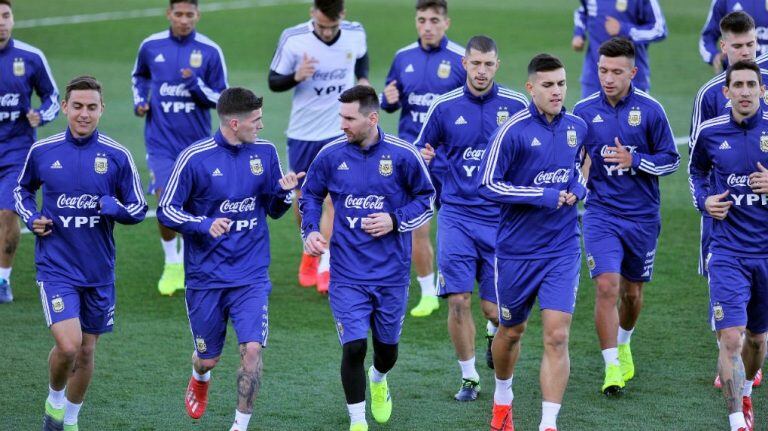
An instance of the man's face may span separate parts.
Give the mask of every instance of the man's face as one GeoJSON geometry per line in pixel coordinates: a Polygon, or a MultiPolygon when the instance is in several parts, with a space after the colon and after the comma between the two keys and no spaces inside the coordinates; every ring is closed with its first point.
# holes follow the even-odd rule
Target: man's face
{"type": "Polygon", "coordinates": [[[62,110],[66,115],[69,128],[73,135],[80,138],[90,136],[94,131],[98,125],[101,116],[103,112],[103,106],[101,96],[99,92],[95,90],[72,90],[68,99],[62,102],[62,110]]]}
{"type": "Polygon", "coordinates": [[[598,64],[598,71],[600,83],[603,90],[608,97],[615,97],[625,95],[629,88],[632,80],[637,72],[637,68],[634,65],[632,60],[624,56],[614,57],[608,57],[601,55],[598,64]]]}
{"type": "Polygon", "coordinates": [[[361,144],[364,140],[368,138],[378,123],[378,115],[375,111],[365,115],[359,111],[360,106],[359,102],[353,102],[351,103],[342,103],[340,108],[341,128],[350,143],[361,144]]]}
{"type": "Polygon", "coordinates": [[[567,89],[565,69],[561,68],[553,71],[539,72],[529,76],[526,86],[533,102],[539,110],[551,116],[556,116],[561,112],[567,89]]]}
{"type": "Polygon", "coordinates": [[[760,100],[764,89],[760,86],[757,74],[752,70],[736,70],[731,73],[731,80],[730,85],[724,88],[724,94],[731,102],[733,110],[745,117],[751,116],[757,112],[760,107],[760,100]]]}
{"type": "Polygon", "coordinates": [[[325,42],[331,42],[336,37],[339,32],[341,22],[344,17],[343,11],[338,19],[332,20],[329,18],[318,9],[312,8],[311,13],[315,33],[325,42]]]}
{"type": "Polygon", "coordinates": [[[239,141],[251,143],[257,139],[259,133],[263,128],[263,112],[261,108],[253,111],[249,114],[240,118],[237,118],[230,120],[230,127],[234,126],[231,122],[236,121],[236,128],[235,135],[239,141]]]}
{"type": "Polygon", "coordinates": [[[727,32],[723,34],[720,43],[721,52],[727,57],[729,64],[733,64],[741,60],[755,60],[758,46],[757,43],[755,29],[746,33],[738,34],[727,32]]]}
{"type": "Polygon", "coordinates": [[[0,44],[3,44],[8,41],[11,37],[12,31],[14,24],[13,14],[11,9],[8,5],[2,4],[4,5],[0,5],[0,44]]]}
{"type": "Polygon", "coordinates": [[[450,20],[447,16],[432,8],[416,11],[416,27],[420,41],[423,45],[431,47],[437,47],[444,36],[450,25],[450,20]]]}
{"type": "Polygon", "coordinates": [[[181,37],[189,35],[195,28],[200,18],[198,7],[190,3],[183,2],[181,3],[174,3],[167,11],[167,17],[171,25],[172,33],[176,36],[181,37]]]}
{"type": "Polygon", "coordinates": [[[492,51],[491,52],[483,53],[474,49],[470,49],[469,53],[461,60],[467,72],[467,81],[470,87],[477,91],[484,91],[492,85],[496,73],[499,67],[499,60],[496,52],[492,51]]]}

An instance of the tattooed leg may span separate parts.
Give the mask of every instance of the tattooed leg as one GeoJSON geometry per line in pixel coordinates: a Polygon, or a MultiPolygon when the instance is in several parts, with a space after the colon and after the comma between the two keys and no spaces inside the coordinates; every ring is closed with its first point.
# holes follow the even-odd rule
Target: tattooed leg
{"type": "Polygon", "coordinates": [[[745,378],[744,363],[741,355],[745,331],[745,327],[733,327],[724,329],[720,331],[720,349],[718,363],[719,372],[722,384],[722,390],[729,413],[742,412],[742,392],[745,378]]]}
{"type": "Polygon", "coordinates": [[[253,410],[253,404],[258,394],[261,384],[263,362],[262,361],[262,345],[256,342],[251,342],[240,344],[240,367],[237,373],[238,399],[237,410],[243,413],[251,414],[253,410]]]}

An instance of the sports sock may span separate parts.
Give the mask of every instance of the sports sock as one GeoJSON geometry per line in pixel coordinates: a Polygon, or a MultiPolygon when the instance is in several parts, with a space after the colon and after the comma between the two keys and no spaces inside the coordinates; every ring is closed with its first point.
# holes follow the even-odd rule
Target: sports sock
{"type": "Polygon", "coordinates": [[[475,357],[473,357],[465,361],[458,360],[460,366],[462,374],[462,378],[471,380],[475,381],[479,381],[479,375],[475,367],[475,357]]]}
{"type": "Polygon", "coordinates": [[[513,376],[508,379],[503,379],[495,378],[494,403],[498,405],[511,405],[514,398],[513,391],[512,392],[513,376]]]}
{"type": "Polygon", "coordinates": [[[358,403],[352,404],[347,404],[348,411],[351,423],[366,423],[365,415],[366,403],[367,402],[363,401],[358,403]]]}
{"type": "Polygon", "coordinates": [[[617,339],[617,343],[620,344],[629,344],[633,331],[634,333],[634,328],[627,330],[624,329],[619,326],[617,339]]]}
{"type": "Polygon", "coordinates": [[[435,276],[433,272],[427,275],[422,277],[417,277],[417,280],[420,286],[422,296],[435,296],[436,294],[434,278],[435,276]]]}
{"type": "Polygon", "coordinates": [[[741,428],[746,428],[746,424],[743,412],[738,412],[729,414],[729,423],[732,431],[737,431],[741,428]]]}
{"type": "Polygon", "coordinates": [[[539,431],[543,431],[549,428],[556,428],[556,422],[557,418],[561,405],[556,403],[548,402],[544,401],[542,404],[542,417],[539,428],[539,431]]]}
{"type": "Polygon", "coordinates": [[[743,389],[742,396],[751,397],[754,380],[745,380],[744,386],[743,389]]]}
{"type": "Polygon", "coordinates": [[[0,267],[0,278],[5,280],[9,280],[11,274],[12,268],[6,268],[0,267]]]}
{"type": "Polygon", "coordinates": [[[492,321],[488,320],[486,325],[487,333],[488,336],[495,336],[495,335],[498,330],[498,326],[494,325],[492,321]]]}
{"type": "Polygon", "coordinates": [[[330,270],[330,250],[326,250],[320,257],[320,261],[318,267],[318,273],[322,273],[330,270]]]}
{"type": "Polygon", "coordinates": [[[64,424],[69,425],[74,425],[78,423],[78,415],[83,403],[75,404],[66,399],[65,406],[64,424]]]}
{"type": "Polygon", "coordinates": [[[192,374],[194,379],[200,382],[207,382],[210,380],[211,374],[210,370],[201,375],[193,367],[192,370],[192,374]]]}
{"type": "Polygon", "coordinates": [[[382,373],[377,370],[375,366],[372,369],[371,376],[371,380],[376,383],[379,383],[385,380],[386,378],[387,373],[382,373]]]}
{"type": "Polygon", "coordinates": [[[602,350],[602,353],[604,360],[606,366],[613,365],[620,365],[618,358],[618,348],[610,348],[602,350]]]}
{"type": "Polygon", "coordinates": [[[165,264],[173,264],[178,263],[177,238],[172,238],[174,239],[167,241],[161,238],[161,242],[165,257],[165,264]]]}
{"type": "Polygon", "coordinates": [[[49,393],[47,401],[53,408],[58,409],[64,408],[65,404],[65,395],[66,387],[59,391],[54,390],[49,385],[49,393]]]}
{"type": "Polygon", "coordinates": [[[235,420],[231,428],[239,431],[243,431],[247,430],[249,422],[251,418],[251,414],[247,414],[243,413],[236,409],[235,416],[235,420]]]}

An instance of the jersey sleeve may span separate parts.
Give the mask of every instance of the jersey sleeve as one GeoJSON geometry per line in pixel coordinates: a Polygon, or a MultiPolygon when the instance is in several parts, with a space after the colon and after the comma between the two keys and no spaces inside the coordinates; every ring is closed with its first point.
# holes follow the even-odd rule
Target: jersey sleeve
{"type": "Polygon", "coordinates": [[[719,26],[719,22],[727,12],[726,4],[724,0],[712,0],[712,4],[705,23],[702,29],[699,41],[699,51],[702,58],[707,64],[712,64],[715,55],[720,52],[718,43],[721,35],[719,26]]]}
{"type": "Polygon", "coordinates": [[[582,1],[579,7],[574,10],[573,17],[574,28],[573,29],[573,36],[579,36],[585,39],[587,34],[586,27],[587,15],[585,6],[582,1]]]}
{"type": "Polygon", "coordinates": [[[647,130],[649,146],[651,148],[651,152],[647,154],[637,152],[632,154],[632,167],[636,169],[655,176],[665,176],[673,173],[679,168],[680,157],[677,151],[672,130],[666,115],[660,107],[653,117],[654,120],[647,130]]]}
{"type": "Polygon", "coordinates": [[[292,46],[289,39],[288,30],[284,30],[281,36],[269,69],[281,75],[293,75],[298,67],[298,59],[296,55],[293,51],[292,46]]]}
{"type": "Polygon", "coordinates": [[[59,111],[58,89],[49,66],[46,58],[41,51],[38,58],[38,63],[36,68],[32,85],[37,95],[41,100],[41,104],[37,110],[40,115],[41,121],[40,125],[43,125],[55,119],[59,111]]]}
{"type": "Polygon", "coordinates": [[[271,147],[272,152],[270,164],[271,186],[271,192],[268,197],[267,207],[267,213],[271,218],[275,219],[279,218],[285,214],[291,206],[293,201],[293,191],[289,191],[283,190],[282,186],[278,182],[284,176],[283,171],[275,148],[271,147]]]}
{"type": "Polygon", "coordinates": [[[394,214],[397,221],[397,230],[400,232],[408,232],[413,230],[424,224],[432,217],[435,197],[435,190],[430,179],[429,171],[420,155],[414,150],[409,150],[406,177],[406,181],[410,202],[403,206],[394,210],[394,214]]]}
{"type": "Polygon", "coordinates": [[[621,28],[620,33],[629,38],[636,43],[648,43],[663,40],[667,35],[667,29],[665,19],[658,0],[646,0],[642,2],[641,9],[634,22],[621,21],[621,28]]]}
{"type": "Polygon", "coordinates": [[[132,88],[134,104],[134,109],[140,105],[147,103],[149,96],[151,77],[148,61],[146,59],[146,49],[144,44],[142,44],[139,49],[132,74],[132,88]]]}
{"type": "Polygon", "coordinates": [[[692,196],[694,207],[701,212],[706,212],[705,205],[706,199],[710,192],[710,185],[709,180],[712,167],[712,163],[705,144],[706,138],[701,136],[700,130],[697,130],[694,134],[688,169],[690,191],[692,196]]]}
{"type": "Polygon", "coordinates": [[[718,115],[715,99],[715,94],[707,91],[708,85],[704,85],[699,91],[694,101],[694,106],[693,106],[690,132],[689,151],[693,141],[693,136],[701,123],[718,115]]]}
{"type": "Polygon", "coordinates": [[[41,184],[37,171],[35,160],[34,146],[28,154],[24,165],[18,179],[17,185],[13,191],[15,207],[15,210],[30,231],[33,230],[33,222],[42,215],[38,210],[35,195],[41,184]]]}
{"type": "Polygon", "coordinates": [[[194,180],[193,170],[186,152],[182,152],[175,164],[166,188],[158,204],[157,216],[160,223],[169,228],[184,234],[207,235],[214,219],[203,216],[196,216],[184,210],[185,205],[190,197],[194,180]]]}
{"type": "Polygon", "coordinates": [[[221,93],[227,88],[227,73],[223,53],[217,48],[209,61],[205,70],[199,75],[194,73],[189,77],[185,79],[185,87],[191,94],[197,104],[210,109],[215,108],[221,93]]]}
{"type": "MultiPolygon", "coordinates": [[[[385,87],[389,85],[393,81],[397,81],[396,86],[400,95],[401,100],[403,96],[402,85],[399,75],[398,57],[395,55],[384,83],[385,87]]],[[[399,101],[394,104],[389,104],[386,99],[383,93],[380,96],[381,109],[389,113],[394,112],[401,108],[401,102],[399,101]]]]}
{"type": "Polygon", "coordinates": [[[312,232],[320,230],[320,221],[324,199],[328,193],[327,182],[326,165],[324,157],[317,157],[310,165],[303,184],[301,188],[301,196],[299,199],[299,209],[302,216],[302,221],[301,232],[304,239],[312,232]]]}
{"type": "Polygon", "coordinates": [[[442,129],[440,120],[441,116],[440,114],[439,99],[432,104],[427,112],[422,128],[414,143],[415,146],[420,149],[425,148],[427,143],[435,149],[439,147],[442,134],[442,129]]]}
{"type": "Polygon", "coordinates": [[[119,172],[117,192],[115,196],[104,196],[100,199],[101,209],[101,214],[111,218],[117,222],[123,224],[136,224],[142,221],[145,217],[148,207],[144,196],[139,174],[131,155],[126,155],[119,172]]]}

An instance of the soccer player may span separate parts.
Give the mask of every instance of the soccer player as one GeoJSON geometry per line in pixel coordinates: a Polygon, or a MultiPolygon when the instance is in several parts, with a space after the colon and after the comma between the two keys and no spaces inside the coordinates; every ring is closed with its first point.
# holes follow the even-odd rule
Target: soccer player
{"type": "Polygon", "coordinates": [[[724,65],[729,64],[726,53],[722,51],[721,37],[725,36],[721,24],[723,18],[730,13],[737,12],[742,12],[750,15],[756,21],[756,34],[760,36],[757,41],[757,56],[768,54],[768,9],[764,2],[754,2],[734,0],[713,0],[707,19],[702,29],[699,44],[700,55],[705,62],[712,65],[716,74],[722,73],[724,65]]]}
{"type": "Polygon", "coordinates": [[[616,37],[606,41],[599,49],[598,71],[602,90],[577,103],[572,111],[588,125],[588,133],[584,145],[590,164],[587,186],[588,192],[582,221],[587,264],[596,287],[595,324],[605,365],[605,376],[602,392],[607,395],[617,394],[636,373],[630,347],[630,340],[642,309],[644,284],[651,280],[658,236],[661,229],[659,178],[677,171],[680,157],[676,149],[673,134],[663,107],[646,93],[636,88],[632,83],[637,71],[634,46],[630,40],[616,37]]]}
{"type": "Polygon", "coordinates": [[[114,223],[135,224],[143,220],[147,210],[137,169],[129,150],[97,130],[104,108],[101,84],[90,76],[80,76],[68,82],[61,107],[67,118],[68,128],[63,132],[37,142],[30,149],[13,193],[17,212],[29,229],[36,235],[35,258],[38,285],[45,318],[56,343],[49,354],[49,393],[45,403],[43,430],[77,431],[78,415],[94,371],[94,353],[100,334],[112,332],[115,315],[115,245],[113,235],[114,223]],[[36,192],[42,187],[42,209],[37,209],[36,192]]]}
{"type": "MultiPolygon", "coordinates": [[[[363,85],[369,85],[368,77],[369,65],[365,32],[361,23],[345,21],[344,0],[315,0],[310,10],[311,20],[283,31],[270,67],[269,86],[272,91],[281,92],[294,89],[289,125],[286,132],[289,169],[294,172],[306,172],[310,164],[322,147],[339,137],[338,98],[341,93],[355,85],[355,81],[363,85]]],[[[330,256],[329,251],[318,258],[303,252],[298,275],[299,284],[306,287],[315,286],[320,294],[328,294],[330,256]]],[[[327,200],[321,226],[324,237],[330,238],[333,222],[333,207],[327,200]]],[[[298,225],[302,225],[300,213],[296,205],[294,209],[298,225]]],[[[295,192],[300,196],[301,190],[295,192]]]]}
{"type": "Polygon", "coordinates": [[[493,356],[496,378],[491,429],[509,431],[514,429],[512,404],[513,400],[512,384],[514,369],[520,354],[520,343],[534,302],[538,298],[542,318],[544,351],[541,365],[540,382],[543,401],[540,431],[556,431],[556,421],[570,373],[568,346],[569,333],[579,280],[580,262],[579,230],[576,204],[586,193],[580,170],[580,156],[587,129],[583,120],[566,112],[563,105],[566,95],[566,72],[560,60],[547,54],[539,54],[529,62],[526,87],[532,102],[528,109],[518,112],[494,133],[479,168],[479,192],[484,199],[500,204],[500,215],[496,243],[496,289],[500,328],[493,341],[493,356]]]}
{"type": "Polygon", "coordinates": [[[477,280],[483,314],[488,321],[486,363],[492,368],[491,344],[498,327],[498,317],[494,284],[494,264],[495,236],[499,218],[499,206],[489,203],[477,194],[477,169],[493,132],[513,114],[528,107],[527,99],[523,95],[499,85],[494,81],[500,62],[495,41],[487,36],[474,36],[469,40],[462,63],[467,73],[466,84],[437,98],[428,111],[424,126],[415,143],[429,164],[436,153],[441,154],[446,166],[444,171],[437,175],[441,183],[438,239],[438,265],[440,273],[439,294],[448,300],[448,330],[455,349],[462,375],[462,385],[454,398],[459,401],[475,401],[480,390],[479,375],[475,367],[475,326],[471,308],[472,291],[477,280]]]}
{"type": "MultiPolygon", "coordinates": [[[[428,109],[436,97],[463,85],[466,80],[466,70],[460,66],[465,49],[447,38],[446,33],[450,26],[450,19],[448,15],[448,5],[446,0],[417,0],[416,5],[416,28],[419,37],[417,41],[399,50],[396,54],[386,79],[386,86],[382,95],[382,110],[391,113],[400,109],[398,137],[408,142],[414,142],[422,127],[428,109]]],[[[421,293],[419,304],[411,310],[410,314],[415,317],[426,317],[439,308],[435,287],[434,260],[434,253],[431,242],[430,224],[425,224],[413,232],[413,261],[421,293]]],[[[435,175],[440,168],[434,166],[443,162],[433,161],[430,170],[433,175],[433,182],[439,195],[439,186],[435,175]]]]}
{"type": "Polygon", "coordinates": [[[269,235],[266,217],[279,218],[290,208],[293,190],[305,173],[283,175],[275,146],[257,137],[262,128],[262,99],[247,89],[236,87],[222,91],[217,105],[220,127],[213,137],[194,144],[182,152],[176,162],[159,205],[158,217],[161,223],[183,234],[186,242],[185,253],[186,304],[195,350],[192,356],[192,376],[189,381],[185,401],[188,415],[196,419],[202,416],[207,406],[210,371],[219,361],[225,341],[227,323],[230,319],[237,335],[240,351],[240,367],[237,373],[238,398],[235,420],[229,431],[246,431],[253,409],[253,403],[260,388],[262,372],[262,348],[266,346],[268,331],[268,299],[271,289],[268,271],[270,260],[269,235]]]}
{"type": "Polygon", "coordinates": [[[727,406],[731,431],[751,431],[754,426],[751,392],[754,379],[765,358],[768,327],[768,226],[764,223],[768,215],[768,111],[761,107],[760,100],[764,92],[760,69],[754,61],[741,59],[727,69],[724,93],[734,106],[730,112],[701,123],[694,134],[689,170],[691,190],[696,208],[702,212],[706,211],[713,219],[712,237],[707,260],[710,294],[710,306],[720,341],[718,369],[727,406]]]}
{"type": "MultiPolygon", "coordinates": [[[[146,118],[145,136],[150,182],[149,192],[160,198],[170,175],[173,164],[180,152],[193,143],[209,136],[211,132],[210,108],[215,108],[220,94],[227,86],[227,72],[222,51],[215,42],[194,30],[200,18],[197,0],[170,0],[166,16],[170,23],[170,29],[150,36],[141,43],[132,75],[135,115],[146,118]]],[[[164,269],[158,283],[158,290],[163,295],[171,295],[177,290],[184,289],[183,242],[177,240],[176,232],[158,222],[165,262],[164,269]]]]}
{"type": "Polygon", "coordinates": [[[587,48],[581,75],[582,99],[601,90],[597,67],[599,56],[599,47],[613,36],[621,36],[629,39],[635,44],[637,72],[633,84],[640,90],[648,92],[650,88],[650,66],[647,52],[650,43],[663,40],[667,34],[666,23],[658,0],[581,0],[581,6],[574,11],[574,36],[572,40],[572,48],[576,51],[583,51],[586,39],[591,39],[587,48]]]}
{"type": "Polygon", "coordinates": [[[53,120],[59,112],[58,90],[44,54],[39,49],[11,37],[14,24],[11,0],[0,0],[0,68],[3,72],[0,84],[0,249],[0,304],[11,302],[13,298],[10,282],[10,277],[15,252],[19,242],[20,232],[18,218],[15,212],[13,193],[24,159],[36,136],[36,128],[53,120]],[[31,98],[33,90],[41,100],[41,105],[37,108],[33,107],[31,98]]]}
{"type": "Polygon", "coordinates": [[[412,231],[428,221],[433,213],[434,190],[425,164],[413,145],[383,132],[379,127],[379,100],[374,88],[358,85],[343,92],[339,98],[341,123],[345,136],[325,145],[312,163],[303,186],[300,207],[303,216],[302,231],[306,252],[317,257],[328,249],[328,239],[319,231],[323,201],[329,193],[336,210],[330,247],[333,251],[331,265],[330,304],[342,348],[341,377],[350,418],[350,431],[367,431],[365,402],[366,378],[364,367],[368,332],[372,328],[374,357],[369,371],[372,417],[379,423],[388,422],[393,405],[387,383],[387,374],[396,363],[400,335],[406,310],[410,273],[412,231]]]}

